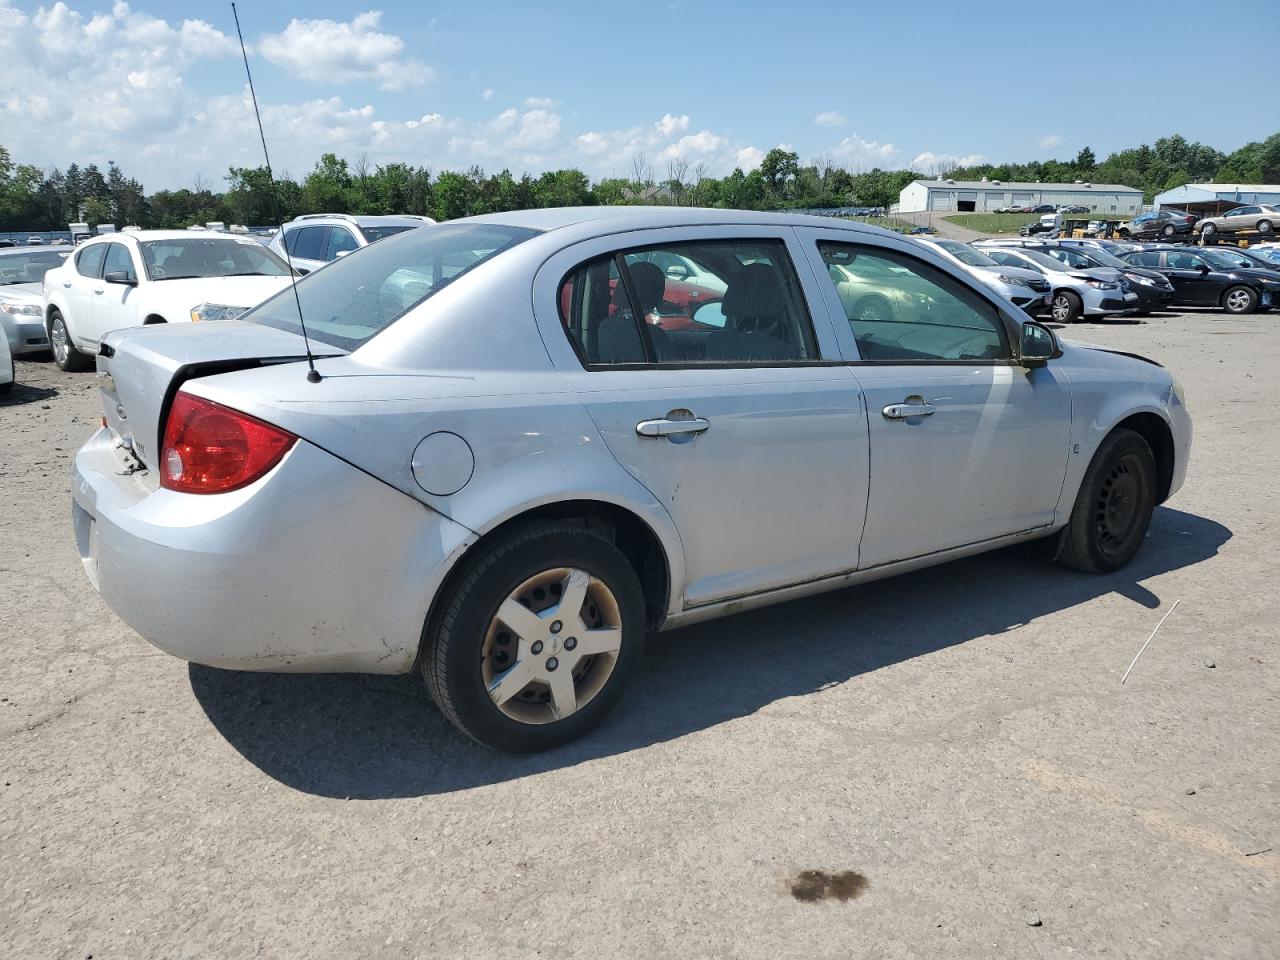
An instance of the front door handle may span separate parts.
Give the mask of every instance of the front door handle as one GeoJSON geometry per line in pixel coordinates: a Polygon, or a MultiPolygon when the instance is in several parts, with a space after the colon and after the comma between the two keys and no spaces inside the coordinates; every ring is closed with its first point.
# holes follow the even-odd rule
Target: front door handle
{"type": "Polygon", "coordinates": [[[919,396],[907,398],[904,402],[885,406],[882,410],[882,414],[886,419],[895,420],[907,419],[913,417],[919,417],[930,416],[936,412],[936,407],[932,404],[924,401],[919,396]]]}
{"type": "Polygon", "coordinates": [[[689,419],[671,419],[665,418],[641,421],[636,426],[636,433],[643,437],[665,437],[679,435],[695,435],[704,432],[710,428],[710,422],[704,418],[693,417],[689,419]]]}
{"type": "Polygon", "coordinates": [[[96,295],[100,295],[104,293],[105,292],[105,288],[98,288],[93,291],[96,295]]]}

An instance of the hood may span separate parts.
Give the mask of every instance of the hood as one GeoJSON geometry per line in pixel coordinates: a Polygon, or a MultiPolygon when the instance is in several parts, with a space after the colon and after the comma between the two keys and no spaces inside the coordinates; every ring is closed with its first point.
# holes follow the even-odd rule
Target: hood
{"type": "Polygon", "coordinates": [[[1121,280],[1122,274],[1118,269],[1109,267],[1096,267],[1084,269],[1069,269],[1064,271],[1077,278],[1097,280],[1107,282],[1117,283],[1121,280]]]}
{"type": "Polygon", "coordinates": [[[969,268],[975,271],[979,271],[994,278],[1000,275],[1005,275],[1028,281],[1033,280],[1045,281],[1044,275],[1036,271],[1025,268],[997,266],[976,266],[969,268]]]}
{"type": "Polygon", "coordinates": [[[253,307],[290,285],[290,277],[256,276],[216,277],[153,281],[155,295],[186,305],[186,310],[202,303],[213,303],[234,306],[253,307]]]}
{"type": "Polygon", "coordinates": [[[0,299],[25,303],[44,304],[43,282],[35,282],[0,286],[0,299]]]}
{"type": "Polygon", "coordinates": [[[1068,344],[1077,349],[1129,358],[1163,369],[1163,365],[1156,361],[1143,355],[1086,342],[1062,338],[1059,342],[1068,344]]]}

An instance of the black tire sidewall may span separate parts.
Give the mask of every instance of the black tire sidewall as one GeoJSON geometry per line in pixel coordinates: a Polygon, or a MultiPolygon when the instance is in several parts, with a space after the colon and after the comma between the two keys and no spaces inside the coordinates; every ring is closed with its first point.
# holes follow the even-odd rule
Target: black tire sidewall
{"type": "Polygon", "coordinates": [[[1268,221],[1259,221],[1256,228],[1260,233],[1268,234],[1272,232],[1272,224],[1268,221]]]}
{"type": "Polygon", "coordinates": [[[623,554],[599,535],[560,526],[527,528],[494,545],[472,563],[470,572],[456,580],[452,596],[442,598],[446,609],[426,639],[422,662],[424,671],[436,671],[427,686],[438,685],[448,702],[440,704],[449,719],[464,732],[484,745],[506,752],[525,753],[550,749],[578,738],[599,722],[619,698],[638,667],[645,633],[645,612],[643,594],[636,573],[623,554]],[[603,580],[618,601],[623,631],[622,647],[609,680],[593,699],[567,719],[545,724],[525,724],[506,716],[492,702],[484,686],[478,666],[483,636],[500,603],[521,583],[539,571],[556,567],[578,567],[603,580]]]}
{"type": "MultiPolygon", "coordinates": [[[[1061,291],[1054,295],[1054,302],[1060,297],[1064,299],[1068,305],[1068,313],[1066,317],[1061,319],[1054,317],[1055,322],[1066,323],[1074,323],[1078,321],[1082,314],[1083,305],[1081,300],[1077,295],[1070,291],[1061,291]]],[[[1053,304],[1051,302],[1051,317],[1053,304]]]]}
{"type": "Polygon", "coordinates": [[[1127,565],[1140,548],[1147,533],[1156,503],[1157,472],[1155,459],[1149,444],[1140,434],[1128,429],[1118,429],[1108,436],[1100,447],[1083,480],[1066,534],[1070,541],[1071,565],[1096,572],[1112,572],[1127,565]],[[1103,550],[1099,541],[1095,519],[1095,506],[1102,494],[1107,476],[1113,464],[1131,453],[1142,466],[1144,477],[1139,491],[1145,502],[1140,506],[1138,524],[1130,531],[1125,550],[1118,553],[1103,550]]]}
{"type": "Polygon", "coordinates": [[[88,369],[88,358],[78,351],[71,339],[64,315],[55,308],[49,317],[48,330],[51,342],[51,350],[56,365],[65,372],[80,372],[88,369]],[[58,361],[56,350],[52,350],[52,331],[55,324],[61,324],[66,346],[66,354],[65,361],[58,361]]]}

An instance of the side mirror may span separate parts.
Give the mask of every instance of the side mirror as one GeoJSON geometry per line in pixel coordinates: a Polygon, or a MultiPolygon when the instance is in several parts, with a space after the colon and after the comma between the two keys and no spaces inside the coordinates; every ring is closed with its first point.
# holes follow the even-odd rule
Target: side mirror
{"type": "Polygon", "coordinates": [[[137,280],[125,271],[114,271],[105,274],[103,279],[106,283],[130,286],[137,286],[137,280]]]}
{"type": "Polygon", "coordinates": [[[1210,268],[1206,265],[1202,263],[1203,264],[1198,265],[1197,270],[1202,274],[1206,274],[1210,272],[1210,268]]]}
{"type": "Polygon", "coordinates": [[[722,309],[722,301],[713,301],[702,304],[694,311],[692,319],[695,323],[716,328],[724,328],[726,324],[726,319],[722,309]]]}
{"type": "Polygon", "coordinates": [[[294,270],[295,275],[299,276],[303,276],[307,275],[311,271],[307,268],[303,267],[295,267],[294,270]]]}
{"type": "Polygon", "coordinates": [[[349,250],[341,250],[336,253],[335,257],[340,258],[344,257],[348,255],[353,251],[349,250]]]}
{"type": "Polygon", "coordinates": [[[1058,353],[1058,345],[1055,336],[1051,330],[1039,323],[1032,321],[1022,323],[1019,352],[1019,359],[1022,366],[1029,368],[1043,367],[1058,353]]]}

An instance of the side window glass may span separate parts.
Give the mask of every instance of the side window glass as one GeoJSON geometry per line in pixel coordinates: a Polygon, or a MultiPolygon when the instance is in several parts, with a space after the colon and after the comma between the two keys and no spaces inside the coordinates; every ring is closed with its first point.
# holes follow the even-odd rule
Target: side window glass
{"type": "Polygon", "coordinates": [[[328,227],[329,239],[325,259],[330,261],[337,258],[340,253],[348,252],[358,249],[358,243],[350,231],[340,227],[328,227]]]}
{"type": "Polygon", "coordinates": [[[1169,253],[1167,256],[1167,261],[1170,267],[1181,269],[1198,269],[1204,262],[1194,255],[1183,253],[1169,253]]]}
{"type": "Polygon", "coordinates": [[[631,363],[733,365],[807,362],[819,359],[812,326],[792,264],[781,240],[725,240],[682,243],[626,251],[590,262],[570,274],[561,286],[560,305],[563,322],[581,358],[587,365],[631,363]]]}
{"type": "Polygon", "coordinates": [[[996,306],[942,271],[906,255],[890,250],[843,243],[821,242],[819,248],[864,360],[886,362],[1000,360],[1010,356],[1005,330],[996,306]]]}
{"type": "Polygon", "coordinates": [[[1158,252],[1151,251],[1147,252],[1141,252],[1134,255],[1129,259],[1137,265],[1143,266],[1156,267],[1160,265],[1160,255],[1158,252]]]}
{"type": "Polygon", "coordinates": [[[95,278],[101,276],[101,269],[107,249],[108,244],[94,244],[83,249],[76,256],[76,269],[83,276],[95,278]]]}
{"type": "Polygon", "coordinates": [[[105,258],[105,264],[103,270],[104,275],[118,272],[126,274],[128,279],[136,282],[137,278],[131,254],[123,244],[117,243],[107,244],[108,251],[105,258]]]}
{"type": "Polygon", "coordinates": [[[292,256],[305,259],[316,260],[324,260],[324,246],[328,229],[324,227],[304,227],[290,232],[286,238],[286,243],[290,244],[289,251],[292,256]]]}

